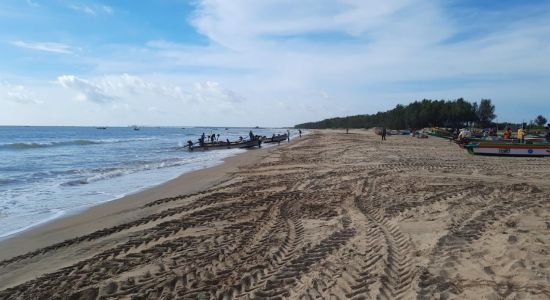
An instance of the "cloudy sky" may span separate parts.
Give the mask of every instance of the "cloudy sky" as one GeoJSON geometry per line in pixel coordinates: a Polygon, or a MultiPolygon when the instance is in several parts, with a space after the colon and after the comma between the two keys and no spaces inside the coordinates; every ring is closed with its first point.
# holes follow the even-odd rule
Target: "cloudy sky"
{"type": "Polygon", "coordinates": [[[0,125],[151,125],[284,126],[331,117],[377,112],[419,99],[452,99],[463,97],[471,102],[490,97],[496,105],[499,120],[517,121],[530,120],[540,113],[550,118],[550,0],[501,0],[497,1],[459,0],[343,0],[335,1],[313,0],[230,0],[83,1],[78,0],[1,0],[0,9],[0,125]]]}

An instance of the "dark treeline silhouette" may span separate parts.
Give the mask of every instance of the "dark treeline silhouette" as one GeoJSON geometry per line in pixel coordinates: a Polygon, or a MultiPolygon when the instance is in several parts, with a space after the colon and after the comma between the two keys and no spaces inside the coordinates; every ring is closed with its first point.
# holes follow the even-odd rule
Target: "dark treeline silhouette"
{"type": "Polygon", "coordinates": [[[317,122],[312,122],[300,124],[294,127],[299,128],[319,129],[328,128],[360,128],[385,127],[394,129],[421,128],[430,126],[449,127],[463,127],[473,122],[477,122],[482,126],[490,125],[492,120],[497,116],[494,114],[495,108],[490,99],[482,99],[479,105],[475,102],[471,103],[461,98],[454,100],[431,100],[425,99],[421,101],[416,101],[405,106],[399,105],[389,111],[368,115],[359,115],[327,119],[317,122]]]}

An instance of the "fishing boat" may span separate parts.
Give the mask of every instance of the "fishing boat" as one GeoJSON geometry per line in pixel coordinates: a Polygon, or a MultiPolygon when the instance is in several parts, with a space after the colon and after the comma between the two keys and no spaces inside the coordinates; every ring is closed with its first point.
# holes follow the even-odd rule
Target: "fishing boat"
{"type": "Polygon", "coordinates": [[[257,147],[261,147],[262,140],[256,139],[258,140],[251,140],[239,142],[240,141],[234,142],[223,142],[203,143],[202,145],[198,144],[194,144],[189,142],[187,147],[189,151],[204,151],[215,150],[232,149],[239,148],[243,149],[257,147]]]}
{"type": "Polygon", "coordinates": [[[471,144],[479,143],[488,144],[509,144],[518,143],[520,142],[516,139],[505,139],[497,138],[499,139],[481,138],[477,138],[465,137],[467,138],[457,139],[453,141],[459,145],[459,147],[466,149],[466,145],[471,144]]]}
{"type": "Polygon", "coordinates": [[[263,143],[279,143],[283,141],[287,140],[288,136],[287,134],[280,135],[279,133],[279,135],[275,135],[271,137],[262,137],[261,139],[263,143]]]}
{"type": "Polygon", "coordinates": [[[437,137],[448,139],[451,139],[452,137],[452,131],[449,131],[451,130],[445,128],[433,127],[430,132],[430,135],[437,137]]]}
{"type": "Polygon", "coordinates": [[[530,156],[535,157],[550,156],[550,142],[517,143],[492,141],[488,142],[470,142],[462,146],[471,154],[482,155],[511,156],[530,156]]]}
{"type": "MultiPolygon", "coordinates": [[[[466,148],[467,144],[479,143],[488,144],[512,144],[521,145],[520,141],[515,138],[506,139],[499,137],[470,138],[465,138],[461,140],[454,140],[461,148],[466,148]]],[[[526,145],[537,144],[544,144],[546,140],[540,137],[529,137],[524,140],[526,145]]]]}

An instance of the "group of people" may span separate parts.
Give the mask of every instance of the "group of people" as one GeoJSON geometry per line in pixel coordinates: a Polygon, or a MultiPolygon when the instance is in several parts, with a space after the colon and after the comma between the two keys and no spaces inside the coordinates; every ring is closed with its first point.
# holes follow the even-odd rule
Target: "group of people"
{"type": "MultiPolygon", "coordinates": [[[[526,134],[523,128],[521,126],[517,131],[517,138],[521,144],[525,142],[525,134],[526,134]]],[[[512,139],[512,132],[510,127],[508,127],[504,130],[503,134],[503,138],[506,139],[512,139]]]]}
{"type": "Polygon", "coordinates": [[[211,143],[215,143],[213,142],[219,141],[220,134],[213,134],[206,136],[204,132],[203,132],[201,136],[198,141],[199,141],[199,145],[202,146],[204,145],[206,140],[208,139],[210,142],[211,143]]]}
{"type": "MultiPolygon", "coordinates": [[[[519,127],[516,133],[515,137],[519,143],[525,143],[525,139],[527,132],[523,127],[519,127]]],[[[457,135],[458,129],[456,129],[453,134],[453,138],[460,140],[464,138],[469,137],[470,132],[466,130],[462,130],[457,135]]],[[[510,127],[507,127],[503,132],[503,139],[508,140],[514,139],[512,131],[510,127]]],[[[491,129],[483,131],[483,137],[497,137],[497,129],[491,129]]],[[[545,141],[550,142],[550,123],[545,128],[545,133],[544,137],[545,141]]]]}
{"type": "MultiPolygon", "coordinates": [[[[524,143],[525,141],[525,137],[526,133],[524,129],[523,128],[519,128],[517,132],[517,138],[521,141],[519,142],[524,143]]],[[[546,142],[550,142],[550,122],[545,128],[545,133],[544,138],[546,142]]],[[[505,139],[507,133],[510,139],[511,137],[511,132],[509,127],[508,127],[505,132],[505,139]],[[507,132],[508,130],[508,134],[507,132]]]]}
{"type": "Polygon", "coordinates": [[[493,136],[491,137],[496,137],[497,135],[498,129],[496,128],[490,128],[488,129],[483,131],[483,136],[486,137],[493,136]]]}
{"type": "MultiPolygon", "coordinates": [[[[212,133],[211,135],[207,135],[203,132],[201,136],[198,140],[198,142],[200,146],[204,146],[206,142],[212,143],[219,142],[220,134],[216,134],[212,133]]],[[[249,132],[249,137],[250,141],[258,140],[261,136],[254,135],[253,131],[251,129],[249,132]]],[[[290,130],[287,130],[287,140],[290,141],[290,130]]],[[[239,142],[243,142],[245,140],[244,139],[241,135],[239,138],[239,142]]],[[[298,133],[300,138],[302,136],[302,132],[299,128],[298,133]]],[[[192,146],[192,141],[188,141],[189,146],[192,146]]],[[[229,138],[228,140],[227,138],[226,143],[230,143],[229,138]]]]}

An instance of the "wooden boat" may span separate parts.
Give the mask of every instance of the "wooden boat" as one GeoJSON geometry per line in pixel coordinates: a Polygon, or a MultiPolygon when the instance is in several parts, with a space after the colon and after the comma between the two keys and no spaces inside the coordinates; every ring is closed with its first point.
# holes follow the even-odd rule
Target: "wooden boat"
{"type": "Polygon", "coordinates": [[[283,141],[287,140],[288,136],[287,134],[282,134],[284,135],[277,135],[267,138],[269,137],[262,137],[261,139],[263,143],[279,143],[283,141]]]}
{"type": "Polygon", "coordinates": [[[257,147],[261,147],[262,140],[257,139],[257,140],[237,142],[224,142],[204,143],[203,145],[195,144],[188,144],[188,151],[202,151],[215,150],[232,149],[239,148],[243,149],[257,147]]]}
{"type": "MultiPolygon", "coordinates": [[[[462,140],[454,140],[461,148],[465,148],[466,145],[472,143],[495,144],[520,144],[519,140],[514,138],[510,139],[506,139],[499,137],[496,138],[494,137],[485,138],[466,138],[462,140]]],[[[545,143],[545,139],[538,137],[530,137],[525,139],[525,144],[529,145],[532,144],[536,144],[545,143]]]]}
{"type": "Polygon", "coordinates": [[[470,154],[483,155],[510,156],[534,156],[532,157],[550,156],[550,142],[522,143],[515,143],[491,141],[492,142],[472,142],[468,143],[463,146],[470,154]]]}
{"type": "Polygon", "coordinates": [[[451,139],[452,137],[452,131],[449,130],[444,128],[434,127],[431,130],[430,135],[437,137],[448,139],[451,139]]]}

